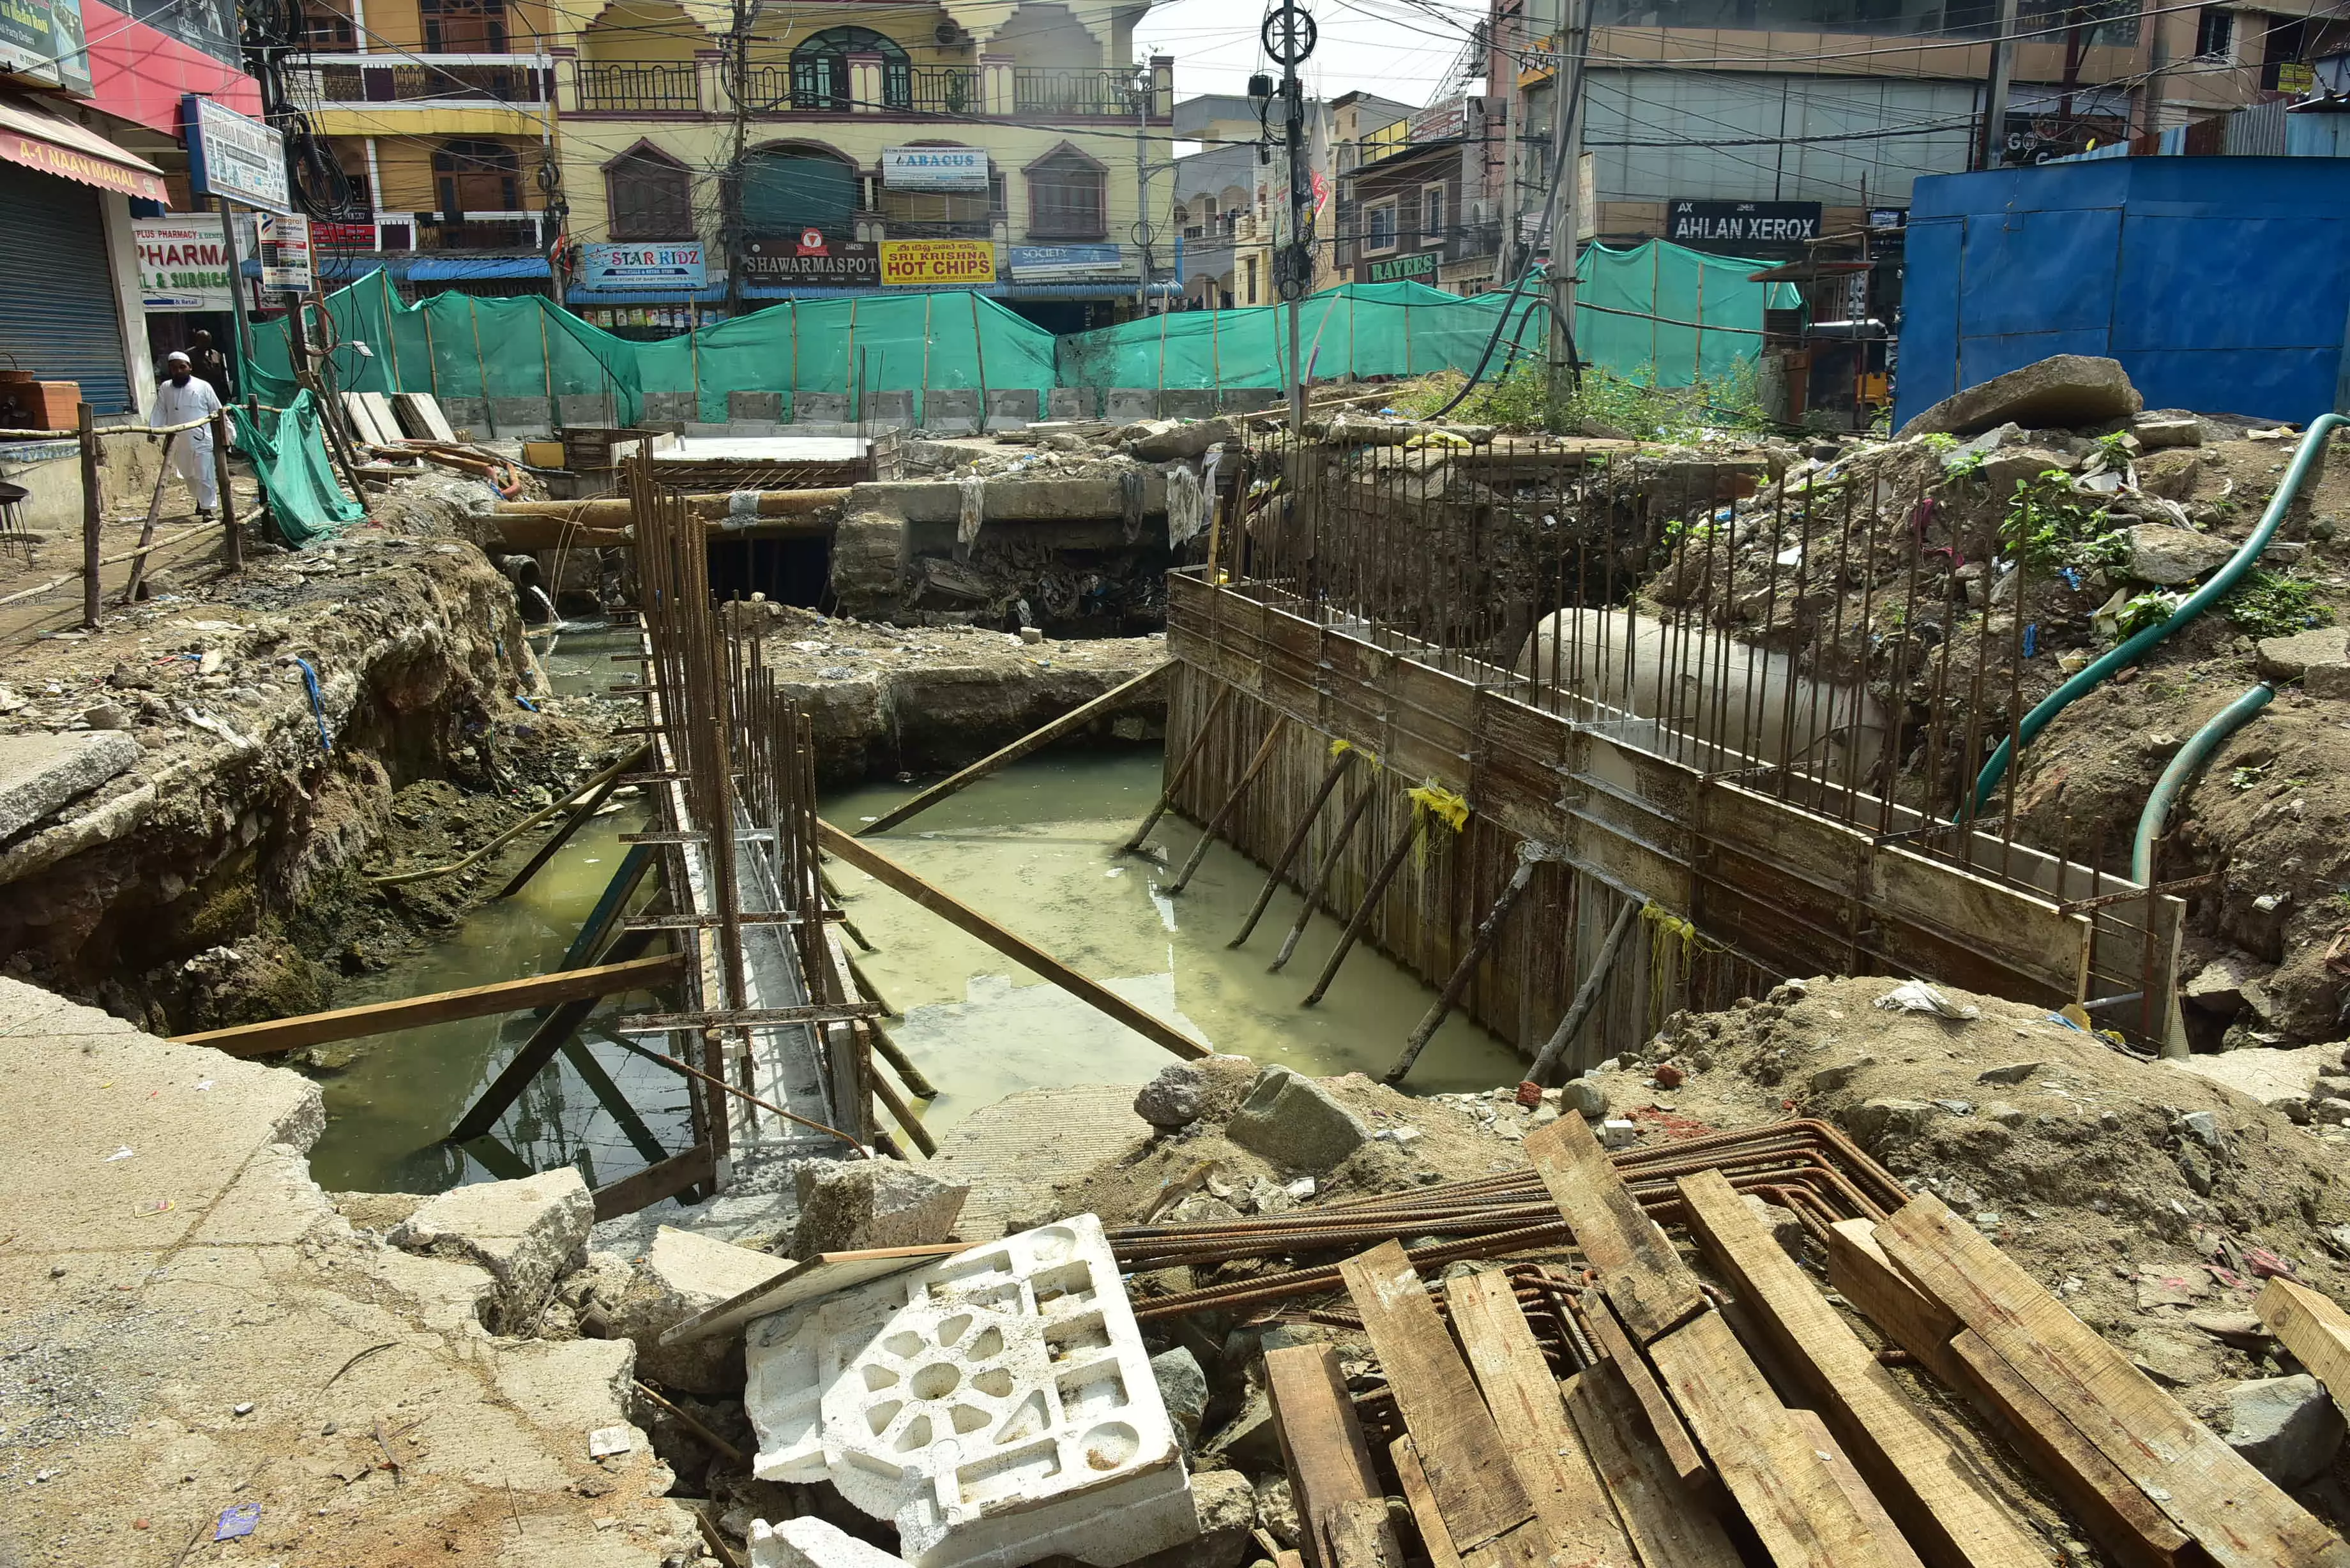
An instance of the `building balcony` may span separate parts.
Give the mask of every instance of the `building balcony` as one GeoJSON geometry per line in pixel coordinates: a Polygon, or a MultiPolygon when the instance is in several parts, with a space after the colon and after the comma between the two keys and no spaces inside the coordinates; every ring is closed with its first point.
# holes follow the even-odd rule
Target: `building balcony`
{"type": "Polygon", "coordinates": [[[696,113],[703,109],[700,69],[692,63],[650,62],[621,63],[578,61],[574,67],[579,113],[696,113]]]}
{"type": "Polygon", "coordinates": [[[313,116],[314,130],[326,136],[385,134],[387,115],[400,115],[402,132],[438,135],[536,135],[554,95],[554,73],[532,55],[315,55],[285,68],[289,93],[296,106],[313,116]]]}
{"type": "MultiPolygon", "coordinates": [[[[1172,62],[1161,57],[1144,75],[1127,68],[1071,68],[1019,66],[1009,57],[983,57],[977,66],[919,66],[891,61],[876,53],[754,66],[746,74],[743,89],[752,113],[761,117],[980,118],[1048,121],[1106,120],[1161,126],[1172,124],[1172,62]]],[[[693,61],[567,60],[560,108],[567,114],[618,115],[732,114],[734,88],[722,59],[712,51],[693,61]]]]}

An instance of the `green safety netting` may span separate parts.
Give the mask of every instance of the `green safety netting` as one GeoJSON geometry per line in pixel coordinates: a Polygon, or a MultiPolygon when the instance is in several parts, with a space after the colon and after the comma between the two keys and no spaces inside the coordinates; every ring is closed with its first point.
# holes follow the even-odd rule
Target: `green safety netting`
{"type": "MultiPolygon", "coordinates": [[[[964,290],[789,301],[659,342],[637,343],[598,328],[544,297],[485,298],[449,292],[405,306],[380,270],[330,296],[336,384],[348,390],[431,392],[442,398],[537,400],[602,394],[623,425],[648,416],[647,398],[660,398],[652,417],[726,421],[729,392],[776,392],[788,420],[804,392],[847,398],[837,417],[859,418],[862,392],[911,391],[921,420],[931,391],[1074,387],[1167,389],[1271,389],[1285,383],[1289,312],[1278,306],[1161,315],[1057,339],[994,300],[964,290]]],[[[1651,242],[1627,251],[1589,246],[1581,256],[1577,343],[1586,360],[1621,377],[1670,386],[1719,378],[1756,356],[1764,306],[1798,303],[1793,286],[1748,283],[1747,275],[1766,265],[1651,242]]],[[[1300,307],[1299,357],[1309,379],[1399,376],[1475,366],[1505,307],[1511,314],[1503,342],[1539,342],[1540,290],[1459,297],[1419,283],[1347,285],[1312,296],[1300,307]]],[[[255,382],[268,402],[286,404],[293,393],[284,327],[257,335],[255,382]]]]}
{"type": "Polygon", "coordinates": [[[264,410],[256,419],[239,404],[229,406],[236,429],[237,446],[251,461],[275,526],[286,545],[297,547],[366,518],[366,506],[347,497],[336,481],[315,400],[307,389],[295,394],[280,411],[264,410]]]}

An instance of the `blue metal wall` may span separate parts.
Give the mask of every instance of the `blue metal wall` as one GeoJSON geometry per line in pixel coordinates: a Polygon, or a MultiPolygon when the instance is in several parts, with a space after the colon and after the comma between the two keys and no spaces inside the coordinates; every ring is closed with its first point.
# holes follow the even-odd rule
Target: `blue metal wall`
{"type": "Polygon", "coordinates": [[[1925,178],[1916,183],[1908,236],[1895,414],[1896,428],[1944,397],[2054,353],[2111,356],[2123,363],[2149,408],[2173,407],[2302,421],[2350,400],[2350,158],[2142,157],[1925,178]]]}

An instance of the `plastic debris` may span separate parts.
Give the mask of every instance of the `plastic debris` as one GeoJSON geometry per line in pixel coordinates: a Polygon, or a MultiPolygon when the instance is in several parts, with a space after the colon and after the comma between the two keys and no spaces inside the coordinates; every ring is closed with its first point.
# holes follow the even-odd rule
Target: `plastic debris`
{"type": "Polygon", "coordinates": [[[233,1505],[223,1511],[219,1517],[213,1540],[217,1542],[250,1536],[256,1530],[262,1514],[262,1506],[257,1502],[245,1502],[233,1505]]]}
{"type": "Polygon", "coordinates": [[[1877,999],[1874,1005],[1882,1010],[1929,1013],[1944,1018],[1965,1021],[1981,1018],[1981,1010],[1971,1004],[1954,1003],[1935,988],[1921,981],[1912,981],[1904,983],[1877,999]]]}

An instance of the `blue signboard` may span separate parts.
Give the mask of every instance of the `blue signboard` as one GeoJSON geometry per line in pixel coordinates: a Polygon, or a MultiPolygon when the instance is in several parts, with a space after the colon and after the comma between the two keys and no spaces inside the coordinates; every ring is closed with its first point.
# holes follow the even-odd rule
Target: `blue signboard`
{"type": "Polygon", "coordinates": [[[1010,265],[1014,278],[1118,274],[1125,269],[1118,246],[1113,244],[1058,245],[1014,245],[1010,247],[1010,265]]]}

